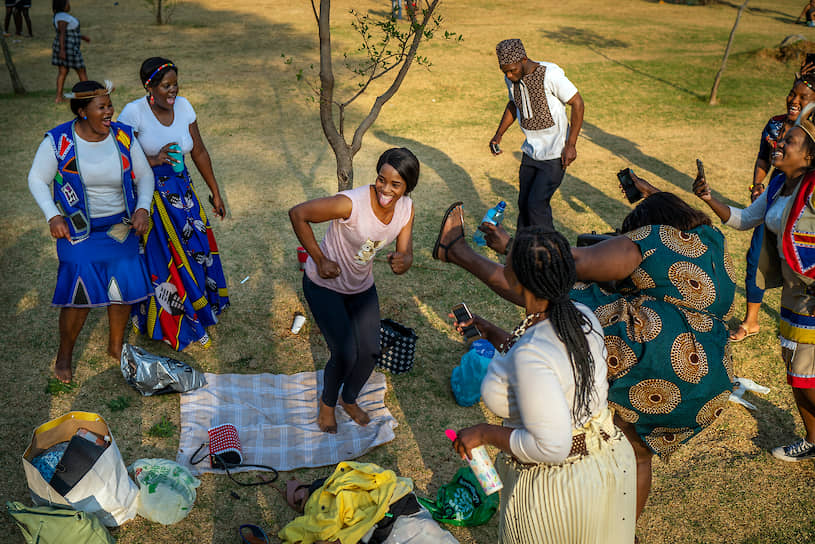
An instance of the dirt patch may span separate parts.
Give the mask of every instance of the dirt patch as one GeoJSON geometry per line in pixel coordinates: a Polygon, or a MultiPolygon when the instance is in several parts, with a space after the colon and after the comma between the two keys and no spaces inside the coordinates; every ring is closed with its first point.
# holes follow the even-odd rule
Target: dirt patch
{"type": "Polygon", "coordinates": [[[789,36],[777,47],[763,49],[759,51],[758,55],[763,58],[772,59],[784,63],[791,63],[801,65],[807,53],[815,53],[815,42],[804,39],[798,39],[794,36],[789,36]]]}

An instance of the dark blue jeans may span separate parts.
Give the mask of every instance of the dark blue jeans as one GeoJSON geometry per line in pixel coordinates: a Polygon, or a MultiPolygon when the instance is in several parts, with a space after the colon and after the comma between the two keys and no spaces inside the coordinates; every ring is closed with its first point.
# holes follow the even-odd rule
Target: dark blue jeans
{"type": "Polygon", "coordinates": [[[763,223],[754,229],[751,243],[746,256],[746,274],[745,281],[746,301],[749,303],[761,303],[764,295],[764,291],[756,286],[756,276],[759,257],[763,241],[764,229],[763,223]]]}
{"type": "Polygon", "coordinates": [[[553,220],[550,201],[555,192],[561,184],[565,173],[560,158],[543,161],[535,160],[524,153],[519,171],[519,189],[518,206],[519,212],[517,226],[519,228],[532,225],[540,225],[551,231],[555,230],[553,220]]]}
{"type": "Polygon", "coordinates": [[[348,404],[354,404],[359,393],[373,371],[377,356],[380,352],[380,312],[377,292],[374,284],[364,292],[350,295],[343,294],[315,284],[304,273],[303,280],[303,291],[314,318],[328,345],[330,356],[324,371],[324,386],[321,400],[328,406],[336,406],[340,388],[342,388],[342,400],[348,404]]]}

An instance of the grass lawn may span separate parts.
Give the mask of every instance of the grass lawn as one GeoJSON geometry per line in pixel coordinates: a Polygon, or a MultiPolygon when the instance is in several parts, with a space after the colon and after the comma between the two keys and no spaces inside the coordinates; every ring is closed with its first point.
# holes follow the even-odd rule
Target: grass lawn
{"type": "MultiPolygon", "coordinates": [[[[415,259],[409,274],[396,277],[382,261],[374,265],[383,314],[415,328],[420,337],[415,370],[390,378],[386,403],[399,422],[395,440],[362,457],[413,479],[419,496],[432,496],[461,466],[442,430],[494,419],[482,405],[462,409],[453,400],[448,377],[465,349],[446,315],[462,299],[476,312],[512,329],[522,313],[455,268],[432,261],[430,253],[443,211],[453,200],[464,200],[469,229],[500,198],[508,202],[507,224],[515,224],[521,131],[513,126],[502,141],[503,155],[493,158],[486,149],[507,99],[493,46],[504,37],[522,37],[531,58],[559,63],[586,101],[585,123],[578,142],[578,155],[553,203],[556,224],[571,241],[581,232],[617,227],[630,208],[618,189],[615,172],[627,165],[659,187],[698,203],[689,191],[697,157],[703,159],[711,186],[727,201],[745,206],[761,129],[769,117],[782,112],[796,64],[783,65],[763,52],[791,34],[814,36],[815,30],[790,24],[802,9],[802,0],[753,0],[742,18],[718,96],[722,105],[709,107],[706,100],[740,1],[697,7],[642,0],[537,2],[534,9],[515,1],[474,2],[448,0],[441,5],[449,29],[465,35],[460,45],[434,40],[420,50],[434,62],[430,71],[413,66],[399,93],[384,107],[355,161],[356,185],[373,181],[376,157],[392,145],[411,148],[423,164],[416,192],[415,259]]],[[[158,27],[140,0],[77,0],[72,8],[92,42],[82,46],[90,78],[115,80],[116,111],[142,94],[137,72],[142,59],[155,55],[170,57],[180,68],[181,93],[196,107],[199,125],[230,208],[230,218],[214,225],[228,279],[232,306],[213,330],[213,348],[191,347],[177,357],[210,373],[289,373],[323,368],[328,349],[311,319],[296,337],[287,331],[295,311],[307,313],[301,292],[294,237],[286,212],[295,203],[336,192],[335,162],[323,138],[312,90],[294,76],[318,61],[315,23],[309,2],[187,0],[177,7],[171,25],[158,27]]],[[[50,307],[57,263],[54,245],[41,213],[27,190],[27,171],[44,131],[71,117],[67,105],[53,104],[55,68],[50,65],[52,29],[48,2],[37,1],[31,9],[35,38],[8,41],[28,95],[14,96],[4,67],[0,76],[0,185],[6,196],[0,203],[0,328],[2,400],[0,462],[0,499],[29,502],[20,458],[36,426],[71,409],[97,411],[107,419],[127,464],[144,457],[176,458],[180,404],[174,395],[144,399],[124,383],[117,362],[105,355],[107,322],[104,311],[92,311],[75,350],[76,390],[54,396],[46,392],[57,344],[57,311],[50,307]],[[163,418],[177,426],[169,438],[148,433],[163,418]]],[[[641,544],[690,543],[770,544],[815,542],[815,467],[811,461],[791,465],[773,459],[767,450],[801,435],[802,427],[786,380],[777,342],[778,291],[766,295],[759,336],[733,346],[736,372],[773,388],[767,396],[746,396],[759,407],[755,413],[733,404],[711,427],[665,462],[655,461],[653,490],[637,529],[641,544]]],[[[116,531],[118,543],[235,543],[240,523],[256,523],[272,535],[296,516],[272,487],[238,488],[226,477],[204,476],[195,507],[186,519],[168,528],[139,518],[116,531]]],[[[334,2],[334,50],[354,49],[348,8],[386,14],[388,1],[334,2]]],[[[451,530],[463,544],[496,542],[497,518],[482,527],[451,530]]],[[[750,233],[725,231],[740,277],[750,233]]],[[[23,542],[8,516],[0,516],[0,541],[23,542]]],[[[305,481],[330,474],[329,467],[281,474],[279,488],[291,475],[305,481]]],[[[168,347],[131,335],[130,340],[154,353],[174,355],[168,347]]],[[[351,109],[349,124],[354,125],[374,98],[351,109]]],[[[737,291],[737,323],[744,305],[742,284],[737,291]]]]}

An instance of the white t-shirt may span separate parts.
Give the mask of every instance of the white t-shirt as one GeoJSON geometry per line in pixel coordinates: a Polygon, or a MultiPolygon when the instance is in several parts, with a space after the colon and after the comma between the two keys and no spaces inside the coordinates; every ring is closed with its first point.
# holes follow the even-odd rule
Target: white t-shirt
{"type": "Polygon", "coordinates": [[[174,115],[173,122],[169,127],[160,123],[150,108],[147,97],[140,98],[126,105],[118,117],[118,122],[130,125],[138,135],[138,139],[145,153],[149,156],[157,155],[163,146],[171,142],[175,142],[179,144],[183,153],[187,154],[193,149],[193,141],[188,126],[196,121],[196,114],[190,103],[183,97],[177,95],[173,110],[174,115]]]}
{"type": "MultiPolygon", "coordinates": [[[[85,188],[90,218],[106,217],[124,211],[125,205],[122,189],[122,177],[118,146],[111,135],[99,142],[89,142],[76,135],[75,139],[77,163],[85,188]]],[[[61,213],[54,202],[51,187],[58,168],[58,163],[50,137],[46,136],[41,143],[37,151],[28,176],[29,189],[47,220],[61,213]]],[[[154,189],[154,179],[152,170],[137,140],[133,139],[131,146],[131,159],[137,197],[136,209],[142,208],[149,211],[154,189]]]]}
{"type": "Polygon", "coordinates": [[[58,23],[62,21],[67,22],[67,30],[73,30],[79,28],[79,20],[73,16],[66,12],[58,12],[54,17],[53,22],[56,29],[58,30],[58,23]]]}
{"type": "MultiPolygon", "coordinates": [[[[526,138],[522,146],[522,151],[534,159],[542,161],[560,158],[569,130],[569,122],[566,112],[566,103],[574,97],[578,90],[572,82],[566,78],[565,73],[557,64],[546,62],[538,62],[546,68],[544,83],[544,88],[547,102],[554,124],[553,126],[542,130],[527,130],[521,127],[526,138]]],[[[513,84],[509,79],[505,77],[505,82],[508,88],[509,100],[514,103],[513,84]]],[[[520,106],[516,104],[519,110],[516,115],[520,115],[520,106]]]]}
{"type": "MultiPolygon", "coordinates": [[[[583,426],[587,421],[575,421],[571,415],[576,387],[566,346],[557,337],[551,321],[547,319],[532,326],[505,355],[497,354],[490,363],[481,387],[482,398],[489,409],[503,419],[503,425],[514,429],[510,437],[510,447],[514,456],[524,463],[560,463],[568,457],[572,442],[572,430],[583,426]]],[[[608,391],[606,353],[602,327],[593,312],[585,305],[575,303],[578,309],[589,318],[593,330],[586,335],[594,362],[594,390],[589,406],[591,417],[606,409],[608,391]]]]}

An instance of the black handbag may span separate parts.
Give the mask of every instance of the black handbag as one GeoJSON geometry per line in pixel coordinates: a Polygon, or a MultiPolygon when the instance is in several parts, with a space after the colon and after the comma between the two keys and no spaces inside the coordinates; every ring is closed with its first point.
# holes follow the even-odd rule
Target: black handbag
{"type": "Polygon", "coordinates": [[[414,330],[390,319],[382,319],[380,325],[380,348],[381,352],[377,360],[378,366],[395,374],[399,374],[407,372],[413,368],[415,357],[415,351],[417,336],[414,330]]]}

